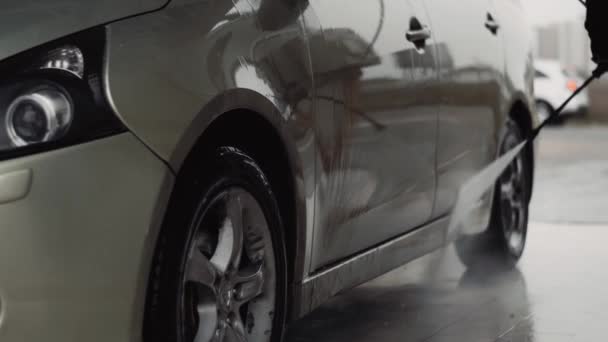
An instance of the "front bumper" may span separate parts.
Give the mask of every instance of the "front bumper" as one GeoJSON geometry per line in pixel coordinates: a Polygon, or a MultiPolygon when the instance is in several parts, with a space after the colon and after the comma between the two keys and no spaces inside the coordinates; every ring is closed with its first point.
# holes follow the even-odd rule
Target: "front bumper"
{"type": "Polygon", "coordinates": [[[0,220],[0,342],[140,341],[144,298],[150,260],[159,227],[174,177],[167,167],[130,133],[126,133],[77,146],[12,160],[0,162],[0,185],[3,176],[11,186],[0,190],[0,220]]]}

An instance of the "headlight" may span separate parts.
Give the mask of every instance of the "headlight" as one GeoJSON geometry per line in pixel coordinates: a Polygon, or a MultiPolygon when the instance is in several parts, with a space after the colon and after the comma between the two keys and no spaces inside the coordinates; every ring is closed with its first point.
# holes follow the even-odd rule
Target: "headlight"
{"type": "Polygon", "coordinates": [[[11,144],[17,147],[46,142],[60,138],[68,129],[72,121],[72,107],[71,102],[68,98],[68,94],[57,87],[49,86],[39,89],[33,89],[26,93],[14,99],[7,109],[5,125],[11,144]]]}
{"type": "Polygon", "coordinates": [[[51,43],[13,57],[0,63],[0,142],[0,160],[80,143],[125,131],[124,127],[113,112],[106,99],[103,89],[103,64],[105,44],[105,28],[96,28],[51,43]]]}
{"type": "Polygon", "coordinates": [[[73,73],[76,76],[80,78],[84,78],[84,57],[82,52],[77,46],[65,46],[49,51],[39,67],[42,69],[52,69],[61,70],[73,73]]]}

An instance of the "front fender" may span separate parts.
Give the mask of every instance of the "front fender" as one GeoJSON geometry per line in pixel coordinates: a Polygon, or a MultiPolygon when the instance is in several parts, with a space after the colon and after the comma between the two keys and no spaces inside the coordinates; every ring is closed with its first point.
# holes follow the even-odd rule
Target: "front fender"
{"type": "Polygon", "coordinates": [[[299,15],[290,16],[275,25],[261,27],[257,9],[229,1],[217,0],[194,2],[186,0],[173,0],[163,10],[108,25],[108,46],[106,62],[106,94],[116,112],[130,130],[177,172],[194,145],[212,123],[227,112],[239,110],[264,117],[272,126],[280,137],[287,153],[294,179],[297,222],[297,266],[294,275],[296,283],[303,278],[312,232],[314,201],[314,125],[312,119],[312,80],[305,37],[300,26],[299,15]]]}

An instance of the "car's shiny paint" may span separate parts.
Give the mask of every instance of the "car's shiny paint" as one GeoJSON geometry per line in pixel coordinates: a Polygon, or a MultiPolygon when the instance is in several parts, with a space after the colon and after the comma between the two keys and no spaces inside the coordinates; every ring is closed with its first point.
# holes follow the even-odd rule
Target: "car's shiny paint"
{"type": "Polygon", "coordinates": [[[145,296],[141,289],[146,286],[153,249],[168,195],[173,183],[173,176],[167,167],[130,133],[60,150],[7,161],[0,163],[0,177],[17,173],[31,173],[31,184],[25,198],[0,204],[0,341],[39,341],[60,342],[80,340],[95,341],[139,341],[145,296]]]}
{"type": "Polygon", "coordinates": [[[485,27],[489,16],[495,12],[488,0],[465,0],[456,2],[445,0],[430,0],[425,2],[433,23],[433,31],[441,49],[439,49],[441,87],[435,95],[441,99],[439,111],[437,148],[437,170],[438,176],[437,193],[433,215],[444,215],[453,207],[458,189],[460,185],[495,158],[497,147],[497,129],[503,124],[506,113],[501,111],[504,91],[503,54],[501,47],[501,38],[502,32],[499,28],[495,35],[485,27]]]}
{"type": "MultiPolygon", "coordinates": [[[[193,144],[209,124],[224,113],[237,109],[248,109],[243,115],[261,115],[274,125],[286,145],[297,185],[298,225],[298,264],[303,273],[295,276],[301,282],[320,269],[401,235],[449,212],[459,185],[496,157],[501,128],[516,97],[516,90],[525,95],[530,89],[526,76],[508,74],[508,68],[527,71],[527,47],[507,63],[503,47],[510,26],[492,1],[472,0],[457,4],[445,0],[423,1],[374,0],[352,5],[338,1],[301,1],[290,3],[279,0],[229,2],[221,0],[198,2],[176,0],[159,12],[110,25],[110,45],[108,57],[108,91],[122,120],[177,171],[193,144]],[[422,50],[406,40],[406,32],[412,29],[412,17],[430,28],[433,34],[422,50]],[[486,27],[489,15],[502,25],[495,33],[486,27]],[[462,20],[451,20],[455,13],[462,15],[462,20]]],[[[488,223],[491,195],[480,204],[469,230],[478,231],[488,223]]]]}
{"type": "MultiPolygon", "coordinates": [[[[518,1],[476,0],[362,0],[358,1],[328,0],[174,0],[165,6],[163,0],[129,1],[120,6],[110,6],[64,25],[49,22],[49,34],[2,45],[4,58],[59,36],[141,12],[159,9],[107,24],[106,95],[123,123],[151,150],[148,172],[160,172],[164,177],[134,179],[126,199],[141,206],[150,217],[127,225],[115,222],[114,230],[126,230],[120,244],[147,242],[138,255],[123,265],[117,263],[118,278],[130,271],[138,273],[132,285],[144,294],[157,231],[168,197],[169,174],[177,174],[197,141],[217,119],[228,113],[261,117],[268,122],[283,143],[269,154],[287,153],[294,185],[296,224],[285,228],[296,231],[292,308],[293,317],[302,316],[333,294],[383,273],[448,242],[446,218],[460,184],[496,157],[503,125],[516,103],[533,113],[532,75],[529,39],[518,1]],[[417,24],[428,26],[431,34],[424,45],[407,40],[407,33],[418,28],[417,24]],[[487,28],[489,13],[499,26],[495,33],[487,28]],[[143,181],[150,183],[146,191],[140,190],[143,181]]],[[[0,205],[2,211],[12,205],[31,206],[32,213],[46,205],[49,212],[56,206],[50,196],[34,196],[40,187],[52,187],[49,178],[38,178],[35,169],[30,193],[23,200],[0,205]]],[[[481,232],[487,225],[491,196],[487,196],[472,214],[465,232],[481,232]]],[[[110,338],[139,341],[140,318],[129,314],[131,330],[117,329],[110,338]]],[[[103,160],[116,181],[136,171],[131,162],[119,165],[106,155],[103,160]]],[[[127,293],[123,314],[143,311],[143,300],[127,293]]],[[[105,202],[117,187],[105,182],[108,194],[93,193],[92,203],[105,202]]],[[[59,321],[49,341],[66,340],[59,321]]],[[[0,212],[0,217],[21,226],[24,218],[0,212]]],[[[28,163],[20,160],[0,163],[0,170],[14,171],[13,163],[28,163]]],[[[30,30],[14,23],[10,30],[26,36],[30,30]]],[[[112,221],[95,220],[94,226],[105,230],[112,221]]],[[[0,278],[0,297],[6,298],[5,277],[0,278]]],[[[84,284],[67,273],[71,288],[84,284]]],[[[77,331],[97,332],[96,326],[86,325],[77,331]]],[[[52,161],[56,152],[33,157],[52,161]]],[[[30,230],[46,229],[41,222],[33,222],[30,230]]],[[[95,173],[77,179],[98,182],[95,173]]],[[[44,300],[56,301],[59,295],[48,292],[44,300]]],[[[10,324],[10,308],[5,310],[4,325],[10,324]]],[[[42,249],[56,247],[42,240],[42,249]]],[[[49,13],[62,6],[47,5],[49,13]]],[[[87,211],[81,211],[94,220],[98,217],[87,211]]],[[[81,300],[79,296],[66,296],[67,300],[81,300]]],[[[69,193],[75,198],[82,196],[75,190],[69,193]]],[[[23,240],[22,245],[31,248],[32,242],[23,240]]],[[[71,186],[69,178],[57,180],[71,186]]],[[[70,230],[78,223],[68,220],[70,230]]],[[[64,172],[58,166],[52,172],[64,172]]],[[[60,254],[50,254],[56,261],[60,254]]]]}
{"type": "MultiPolygon", "coordinates": [[[[306,39],[300,21],[299,6],[288,6],[282,1],[239,1],[234,4],[230,1],[178,1],[172,2],[162,11],[109,25],[110,35],[108,54],[108,95],[125,124],[177,171],[194,144],[212,122],[224,113],[237,110],[243,115],[259,115],[271,124],[282,139],[291,164],[296,193],[297,227],[288,227],[297,230],[297,269],[303,269],[312,243],[314,199],[315,136],[313,122],[313,100],[312,79],[306,39]],[[285,13],[275,17],[276,12],[285,13]]],[[[306,271],[295,274],[296,280],[301,280],[306,271]]]]}
{"type": "Polygon", "coordinates": [[[76,32],[85,29],[144,12],[158,9],[165,5],[168,0],[106,0],[102,1],[92,0],[64,0],[58,1],[36,0],[4,0],[0,5],[0,59],[6,58],[30,48],[76,32]]]}
{"type": "Polygon", "coordinates": [[[356,256],[316,273],[305,280],[301,287],[299,287],[300,306],[294,308],[294,317],[300,317],[310,312],[332,297],[345,289],[377,277],[407,262],[433,251],[449,242],[446,232],[449,222],[448,217],[441,217],[416,230],[386,242],[378,246],[358,254],[356,256]]]}
{"type": "MultiPolygon", "coordinates": [[[[505,94],[506,102],[504,102],[501,112],[506,113],[517,101],[523,104],[534,113],[534,79],[533,56],[531,46],[532,39],[532,34],[522,8],[521,1],[517,0],[509,0],[505,1],[497,0],[491,0],[495,9],[495,18],[501,24],[502,48],[504,57],[504,66],[505,94]]],[[[538,123],[536,115],[530,114],[530,119],[534,128],[538,123]]]]}
{"type": "Polygon", "coordinates": [[[424,12],[418,14],[407,2],[399,0],[365,1],[353,7],[348,0],[324,1],[311,1],[304,14],[315,83],[315,123],[317,154],[315,232],[313,244],[312,267],[313,271],[397,236],[428,221],[430,217],[434,200],[435,178],[434,174],[437,107],[433,87],[437,87],[436,63],[432,51],[433,41],[428,39],[426,48],[418,50],[405,37],[410,25],[402,25],[414,18],[425,24],[429,24],[424,12]]]}

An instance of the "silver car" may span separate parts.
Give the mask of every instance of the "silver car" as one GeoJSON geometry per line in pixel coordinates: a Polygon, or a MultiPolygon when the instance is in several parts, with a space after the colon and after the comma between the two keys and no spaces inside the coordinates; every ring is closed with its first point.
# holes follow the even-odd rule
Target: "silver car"
{"type": "Polygon", "coordinates": [[[287,323],[306,314],[336,294],[454,241],[462,261],[469,266],[491,257],[508,266],[516,262],[524,250],[533,168],[533,147],[515,160],[493,189],[471,211],[464,224],[449,231],[447,223],[459,186],[501,154],[528,136],[534,127],[533,71],[528,32],[519,0],[105,0],[5,0],[0,7],[0,334],[1,342],[138,341],[280,341],[287,323]]]}

